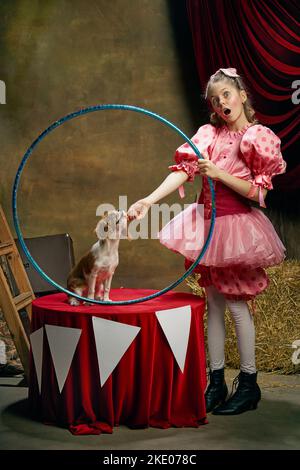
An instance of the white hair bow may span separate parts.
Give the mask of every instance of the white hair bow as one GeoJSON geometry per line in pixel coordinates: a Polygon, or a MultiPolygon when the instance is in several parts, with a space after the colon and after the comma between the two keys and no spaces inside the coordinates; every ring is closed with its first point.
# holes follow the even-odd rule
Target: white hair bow
{"type": "Polygon", "coordinates": [[[236,78],[240,76],[237,73],[237,72],[236,68],[220,68],[210,77],[211,79],[221,71],[223,74],[229,77],[236,78]]]}

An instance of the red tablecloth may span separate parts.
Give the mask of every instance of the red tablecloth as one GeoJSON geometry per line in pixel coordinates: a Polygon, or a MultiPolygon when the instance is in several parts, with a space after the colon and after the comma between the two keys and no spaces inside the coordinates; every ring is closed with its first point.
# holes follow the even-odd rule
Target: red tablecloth
{"type": "MultiPolygon", "coordinates": [[[[98,434],[112,431],[114,425],[124,424],[133,428],[150,426],[162,428],[186,426],[195,427],[206,422],[204,392],[206,385],[206,372],[203,325],[204,300],[192,294],[170,292],[146,302],[126,306],[82,305],[74,308],[67,303],[67,296],[60,293],[39,298],[33,301],[32,330],[34,332],[45,325],[54,325],[81,329],[82,331],[62,392],[60,394],[46,333],[43,343],[42,384],[40,393],[32,355],[29,389],[29,406],[34,417],[46,423],[68,427],[73,434],[98,434]],[[141,327],[140,331],[110,376],[101,388],[95,341],[92,322],[92,316],[141,327]],[[154,312],[188,305],[191,307],[191,323],[184,372],[182,374],[154,312]]],[[[111,300],[126,300],[145,296],[157,291],[136,289],[111,289],[111,300]]]]}

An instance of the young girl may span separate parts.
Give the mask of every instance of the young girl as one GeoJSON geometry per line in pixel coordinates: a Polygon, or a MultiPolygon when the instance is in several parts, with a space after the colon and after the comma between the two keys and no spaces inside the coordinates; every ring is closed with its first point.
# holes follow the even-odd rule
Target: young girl
{"type": "MultiPolygon", "coordinates": [[[[208,248],[195,271],[201,274],[199,284],[205,288],[208,304],[208,344],[210,367],[210,382],[205,394],[207,412],[220,415],[238,414],[256,408],[261,395],[257,381],[257,374],[255,362],[255,332],[253,320],[246,301],[253,299],[268,286],[268,278],[263,268],[279,264],[284,258],[285,249],[268,218],[259,209],[251,207],[250,201],[257,201],[263,208],[267,190],[272,189],[271,177],[285,171],[286,166],[280,151],[280,139],[268,128],[259,124],[256,119],[244,83],[234,68],[219,70],[209,78],[206,90],[206,96],[212,108],[211,123],[200,127],[192,140],[205,159],[198,159],[192,148],[187,143],[178,148],[175,154],[176,165],[169,167],[172,172],[155,191],[145,198],[136,202],[129,208],[128,215],[130,219],[144,217],[151,205],[179,188],[182,196],[182,184],[187,181],[193,181],[196,174],[212,178],[214,184],[216,207],[216,220],[212,238],[208,248]],[[224,315],[227,305],[235,323],[240,359],[240,373],[237,379],[238,385],[236,392],[225,402],[228,391],[224,378],[224,354],[225,332],[224,315]]],[[[159,233],[160,242],[170,249],[185,256],[186,270],[198,256],[191,257],[191,252],[186,251],[184,241],[170,239],[172,220],[168,225],[168,231],[164,229],[159,233]]],[[[211,211],[211,196],[207,178],[203,178],[203,190],[198,202],[204,204],[204,223],[206,236],[210,225],[211,211]]]]}

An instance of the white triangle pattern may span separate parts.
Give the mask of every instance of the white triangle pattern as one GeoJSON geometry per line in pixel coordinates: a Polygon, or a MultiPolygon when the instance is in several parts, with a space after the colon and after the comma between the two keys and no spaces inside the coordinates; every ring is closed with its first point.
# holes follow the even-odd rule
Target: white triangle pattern
{"type": "Polygon", "coordinates": [[[102,387],[121,359],[141,329],[140,327],[130,325],[97,317],[92,317],[93,326],[96,345],[97,354],[100,377],[101,387],[102,387]]]}
{"type": "Polygon", "coordinates": [[[163,310],[156,312],[156,315],[170,346],[176,360],[183,374],[184,368],[189,337],[191,318],[191,305],[171,309],[163,310]]]}
{"type": "Polygon", "coordinates": [[[40,394],[41,393],[42,373],[43,350],[43,338],[44,334],[43,327],[42,327],[30,334],[31,349],[32,351],[34,362],[37,377],[39,389],[40,394]]]}
{"type": "Polygon", "coordinates": [[[65,383],[71,364],[75,352],[82,330],[75,328],[65,327],[50,325],[45,325],[48,341],[53,362],[60,392],[61,393],[65,383]]]}

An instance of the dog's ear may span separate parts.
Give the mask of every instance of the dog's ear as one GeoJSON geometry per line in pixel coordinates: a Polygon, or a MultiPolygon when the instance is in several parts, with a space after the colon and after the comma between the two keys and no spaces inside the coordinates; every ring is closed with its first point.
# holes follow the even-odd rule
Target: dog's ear
{"type": "Polygon", "coordinates": [[[128,217],[127,217],[126,232],[126,238],[128,241],[132,241],[133,239],[129,231],[129,224],[128,217]]]}
{"type": "Polygon", "coordinates": [[[129,241],[132,241],[133,239],[129,231],[129,225],[127,221],[126,233],[128,242],[129,241]]]}
{"type": "Polygon", "coordinates": [[[95,231],[96,235],[99,240],[103,240],[108,237],[106,235],[107,233],[109,228],[108,227],[108,222],[103,218],[98,221],[95,231]]]}

